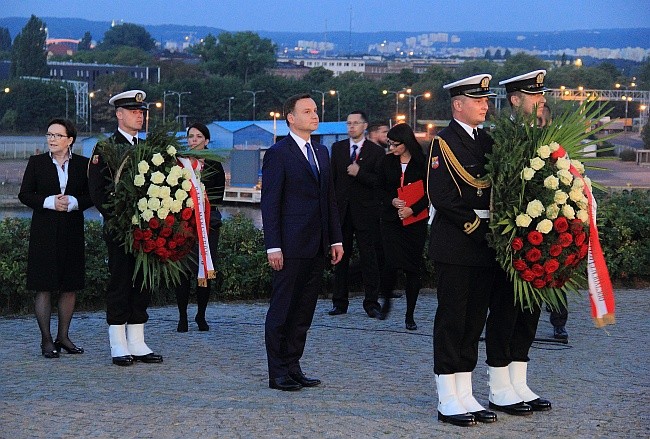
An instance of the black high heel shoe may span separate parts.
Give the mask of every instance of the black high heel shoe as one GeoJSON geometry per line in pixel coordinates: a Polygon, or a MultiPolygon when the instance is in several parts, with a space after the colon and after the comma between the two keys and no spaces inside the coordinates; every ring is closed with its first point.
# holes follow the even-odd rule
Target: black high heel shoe
{"type": "Polygon", "coordinates": [[[45,348],[43,344],[40,344],[43,357],[48,358],[59,358],[59,353],[56,349],[56,345],[54,350],[49,350],[45,348]]]}
{"type": "Polygon", "coordinates": [[[56,349],[61,353],[63,349],[64,350],[69,354],[80,354],[84,353],[84,349],[76,346],[71,342],[72,346],[73,347],[68,347],[63,344],[62,342],[57,339],[57,340],[54,341],[54,345],[56,349]]]}

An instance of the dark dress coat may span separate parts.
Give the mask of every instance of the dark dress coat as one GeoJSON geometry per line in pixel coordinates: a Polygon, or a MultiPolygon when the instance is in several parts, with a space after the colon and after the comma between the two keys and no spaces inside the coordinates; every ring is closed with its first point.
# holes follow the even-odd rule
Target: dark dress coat
{"type": "Polygon", "coordinates": [[[43,203],[48,196],[60,194],[60,185],[56,167],[49,153],[45,153],[30,157],[24,174],[19,196],[21,202],[33,209],[28,255],[27,280],[27,289],[41,291],[75,291],[83,289],[85,285],[85,244],[83,211],[93,205],[89,194],[86,173],[88,159],[74,153],[68,163],[68,180],[64,195],[75,196],[79,205],[78,211],[64,212],[44,208],[43,203]]]}

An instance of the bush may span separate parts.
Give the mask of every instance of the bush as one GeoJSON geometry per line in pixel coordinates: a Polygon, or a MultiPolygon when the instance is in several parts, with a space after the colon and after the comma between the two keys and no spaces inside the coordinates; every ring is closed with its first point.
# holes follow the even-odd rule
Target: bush
{"type": "Polygon", "coordinates": [[[627,162],[631,162],[636,161],[636,150],[629,148],[628,149],[622,150],[619,155],[621,161],[627,162]]]}

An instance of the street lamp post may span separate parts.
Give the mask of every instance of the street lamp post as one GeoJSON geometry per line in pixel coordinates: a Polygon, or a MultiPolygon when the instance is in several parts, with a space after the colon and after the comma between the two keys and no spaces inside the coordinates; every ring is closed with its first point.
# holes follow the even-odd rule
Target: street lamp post
{"type": "Polygon", "coordinates": [[[325,92],[318,90],[313,89],[312,92],[319,93],[321,94],[321,122],[323,122],[325,121],[324,117],[325,109],[325,101],[324,96],[325,98],[325,92]]]}
{"type": "Polygon", "coordinates": [[[254,91],[250,90],[243,90],[243,92],[251,93],[253,97],[253,119],[251,120],[255,121],[256,109],[256,94],[259,93],[265,92],[265,90],[258,90],[254,91]]]}
{"type": "Polygon", "coordinates": [[[417,99],[421,97],[425,97],[423,98],[428,99],[432,96],[430,92],[425,92],[425,93],[418,95],[414,96],[413,117],[413,128],[414,132],[416,130],[417,120],[417,99]]]}
{"type": "Polygon", "coordinates": [[[273,117],[273,141],[274,145],[276,143],[277,135],[277,118],[280,117],[280,113],[278,112],[270,112],[270,116],[273,117]]]}
{"type": "Polygon", "coordinates": [[[190,94],[192,93],[188,91],[182,92],[173,91],[169,90],[171,91],[165,91],[163,95],[163,120],[165,123],[166,119],[166,96],[171,95],[176,95],[178,98],[178,119],[180,123],[181,109],[181,96],[185,94],[190,94]]]}
{"type": "Polygon", "coordinates": [[[228,98],[228,120],[231,121],[231,103],[235,98],[236,97],[232,96],[228,98]]]}
{"type": "Polygon", "coordinates": [[[395,112],[396,118],[399,113],[399,98],[400,92],[397,91],[383,90],[382,94],[386,95],[390,93],[395,95],[396,100],[396,102],[395,112]]]}
{"type": "Polygon", "coordinates": [[[89,98],[88,100],[89,108],[89,134],[92,134],[92,100],[95,96],[95,94],[102,90],[98,89],[88,94],[89,98]]]}
{"type": "Polygon", "coordinates": [[[152,104],[157,108],[161,108],[164,105],[160,102],[149,102],[151,103],[146,103],[147,110],[145,128],[145,138],[148,134],[149,128],[150,110],[149,109],[152,104]]]}
{"type": "Polygon", "coordinates": [[[331,96],[337,95],[337,121],[339,121],[341,120],[340,101],[340,91],[336,90],[330,90],[329,92],[331,96]]]}
{"type": "Polygon", "coordinates": [[[65,111],[65,116],[67,120],[68,118],[68,109],[69,107],[68,90],[66,87],[60,86],[59,88],[65,91],[66,104],[65,111]]]}

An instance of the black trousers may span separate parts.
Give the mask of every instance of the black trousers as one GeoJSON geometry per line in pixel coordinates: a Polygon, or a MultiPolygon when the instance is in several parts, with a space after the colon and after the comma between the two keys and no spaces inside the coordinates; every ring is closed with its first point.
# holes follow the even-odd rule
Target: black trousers
{"type": "Polygon", "coordinates": [[[379,309],[378,301],[380,277],[376,248],[379,232],[378,224],[368,224],[361,228],[355,228],[353,222],[349,209],[342,223],[343,245],[344,252],[343,259],[334,267],[335,285],[332,300],[334,306],[347,310],[349,303],[349,272],[350,258],[353,252],[353,243],[355,239],[359,253],[363,285],[365,296],[363,304],[364,310],[379,309]]]}
{"type": "Polygon", "coordinates": [[[521,362],[529,362],[528,354],[535,337],[540,315],[540,308],[536,306],[531,309],[522,310],[521,305],[515,303],[512,283],[508,281],[507,276],[500,268],[497,275],[499,287],[493,294],[490,301],[489,312],[486,325],[486,342],[487,364],[492,367],[504,367],[514,361],[521,362]]]}
{"type": "MultiPolygon", "coordinates": [[[[555,327],[564,326],[566,325],[568,318],[568,311],[567,306],[563,305],[560,302],[558,311],[551,310],[549,318],[550,323],[555,327]]],[[[566,294],[564,294],[564,299],[566,302],[566,294]]]]}
{"type": "Polygon", "coordinates": [[[451,374],[461,372],[471,372],[476,366],[478,359],[478,344],[485,323],[491,291],[494,287],[495,275],[495,267],[475,267],[436,263],[437,281],[437,294],[438,306],[435,317],[433,334],[434,348],[434,374],[451,374]]]}
{"type": "Polygon", "coordinates": [[[269,378],[278,378],[288,374],[301,372],[300,360],[304,351],[308,331],[311,325],[318,298],[321,291],[325,257],[320,251],[318,256],[310,259],[293,259],[285,258],[282,270],[273,272],[271,300],[265,323],[265,340],[267,355],[269,378]]]}
{"type": "Polygon", "coordinates": [[[148,289],[141,290],[142,276],[138,277],[135,282],[132,280],[135,267],[135,257],[131,254],[125,254],[124,248],[117,243],[112,235],[107,232],[104,226],[103,236],[106,243],[108,252],[109,282],[106,293],[106,317],[108,325],[137,324],[146,323],[149,317],[147,311],[151,295],[148,289]]]}

